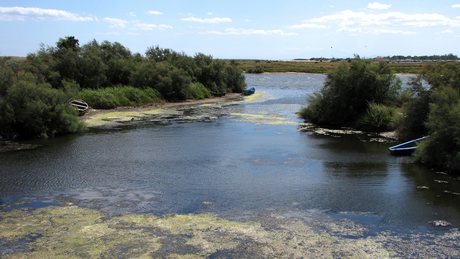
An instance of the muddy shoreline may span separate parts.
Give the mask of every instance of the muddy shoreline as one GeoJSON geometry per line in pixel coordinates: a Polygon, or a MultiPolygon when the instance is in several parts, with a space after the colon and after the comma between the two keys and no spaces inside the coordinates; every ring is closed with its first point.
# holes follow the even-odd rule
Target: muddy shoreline
{"type": "Polygon", "coordinates": [[[84,121],[95,115],[100,114],[114,112],[138,112],[149,111],[159,109],[179,107],[183,106],[187,106],[207,104],[223,102],[236,100],[242,97],[242,94],[238,93],[228,93],[222,97],[212,97],[204,99],[196,100],[188,100],[180,102],[169,102],[151,103],[146,105],[138,106],[123,106],[117,107],[113,109],[93,109],[91,108],[80,118],[84,121]]]}

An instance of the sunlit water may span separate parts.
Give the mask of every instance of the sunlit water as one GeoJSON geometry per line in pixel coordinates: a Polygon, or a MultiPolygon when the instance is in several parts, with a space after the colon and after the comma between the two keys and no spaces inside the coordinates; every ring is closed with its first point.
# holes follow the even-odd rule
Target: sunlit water
{"type": "MultiPolygon", "coordinates": [[[[342,134],[322,135],[302,130],[303,122],[294,114],[307,104],[306,96],[320,89],[325,77],[321,75],[302,75],[267,74],[263,75],[246,75],[248,87],[254,86],[259,94],[255,101],[182,108],[177,110],[188,116],[209,115],[207,120],[184,120],[173,114],[165,123],[154,123],[154,116],[140,121],[119,123],[115,126],[91,129],[82,134],[28,142],[43,145],[38,149],[0,154],[0,197],[3,204],[26,200],[36,207],[59,204],[64,201],[99,210],[110,215],[127,212],[163,214],[212,212],[234,218],[273,211],[288,213],[309,213],[325,220],[351,219],[362,224],[400,231],[445,231],[460,227],[460,188],[457,180],[411,163],[410,158],[389,156],[388,148],[392,143],[374,141],[377,136],[366,134],[342,134]],[[440,229],[429,222],[444,220],[453,225],[440,229]]],[[[402,76],[405,82],[409,76],[402,76]]]]}

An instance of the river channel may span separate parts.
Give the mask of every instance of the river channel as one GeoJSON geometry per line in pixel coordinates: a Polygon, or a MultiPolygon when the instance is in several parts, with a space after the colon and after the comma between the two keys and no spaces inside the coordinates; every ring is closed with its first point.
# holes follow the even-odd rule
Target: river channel
{"type": "MultiPolygon", "coordinates": [[[[366,242],[367,255],[379,257],[460,257],[458,251],[460,219],[460,185],[458,179],[413,163],[409,157],[397,157],[389,154],[388,147],[396,143],[377,135],[354,131],[350,129],[334,130],[321,129],[305,123],[294,114],[307,104],[306,96],[320,89],[325,79],[324,75],[263,74],[246,76],[247,86],[256,88],[256,94],[230,102],[163,109],[154,112],[113,114],[100,118],[83,133],[48,139],[31,140],[26,143],[41,145],[38,149],[0,153],[0,199],[1,221],[24,212],[30,217],[38,216],[32,211],[50,208],[74,208],[99,213],[101,218],[115,218],[121,215],[148,215],[154,217],[171,217],[183,215],[207,215],[240,223],[257,222],[267,230],[274,231],[288,221],[299,220],[314,233],[336,238],[336,243],[370,241],[379,249],[372,250],[366,242]],[[266,219],[287,221],[270,225],[266,219]]],[[[30,247],[45,236],[43,231],[26,241],[5,235],[0,238],[0,254],[35,253],[39,249],[30,247]]],[[[199,254],[211,258],[251,257],[256,254],[262,255],[262,250],[242,249],[240,244],[227,249],[216,247],[215,251],[199,254]]],[[[151,257],[168,255],[173,252],[178,254],[199,253],[188,241],[186,245],[150,253],[151,257]]],[[[324,252],[315,244],[317,257],[335,257],[357,255],[356,251],[344,249],[341,254],[323,244],[324,252]]],[[[271,249],[281,255],[288,252],[272,244],[271,249]]],[[[299,248],[302,242],[298,241],[295,250],[304,255],[308,252],[299,248]]],[[[301,230],[283,231],[293,235],[301,230]]],[[[406,83],[410,76],[399,76],[406,83]]]]}

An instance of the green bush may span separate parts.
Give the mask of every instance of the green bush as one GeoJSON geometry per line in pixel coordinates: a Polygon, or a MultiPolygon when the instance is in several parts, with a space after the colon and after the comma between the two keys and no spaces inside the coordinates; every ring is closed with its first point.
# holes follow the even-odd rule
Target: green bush
{"type": "Polygon", "coordinates": [[[255,68],[249,68],[247,71],[247,73],[254,73],[259,74],[264,73],[264,69],[260,66],[256,66],[255,68]]]}
{"type": "Polygon", "coordinates": [[[380,104],[373,103],[369,103],[367,111],[363,117],[358,121],[358,129],[369,131],[382,131],[389,130],[393,128],[392,124],[395,118],[396,114],[396,109],[392,107],[388,107],[384,105],[380,104]]]}
{"type": "Polygon", "coordinates": [[[200,83],[192,83],[190,88],[191,92],[190,94],[191,98],[198,99],[203,99],[211,96],[211,95],[207,89],[200,83]]]}
{"type": "Polygon", "coordinates": [[[447,87],[441,86],[433,95],[433,103],[430,104],[430,109],[426,125],[429,130],[430,137],[420,144],[414,155],[416,161],[428,164],[429,166],[441,168],[456,173],[460,173],[460,95],[459,91],[451,87],[447,87]]]}
{"type": "Polygon", "coordinates": [[[356,126],[357,121],[366,113],[368,107],[368,103],[382,104],[394,102],[396,100],[401,88],[401,83],[392,72],[390,66],[385,62],[374,64],[369,60],[360,59],[358,55],[350,64],[344,62],[339,65],[338,68],[328,74],[324,85],[320,92],[316,93],[308,98],[309,105],[302,110],[300,114],[304,119],[312,121],[314,123],[333,126],[356,126]]]}
{"type": "Polygon", "coordinates": [[[76,115],[76,111],[68,103],[72,96],[62,90],[53,89],[50,84],[37,84],[33,82],[23,80],[17,83],[8,89],[6,94],[0,102],[0,136],[7,138],[17,137],[24,138],[39,137],[43,136],[47,137],[51,137],[62,134],[80,131],[84,129],[84,125],[80,121],[76,115]]]}
{"type": "Polygon", "coordinates": [[[135,88],[131,86],[120,86],[116,87],[95,90],[89,89],[85,89],[80,92],[77,98],[83,100],[88,103],[90,107],[98,109],[109,109],[114,108],[118,106],[132,106],[145,104],[151,102],[155,102],[160,100],[160,94],[156,90],[151,88],[141,89],[135,88]]]}
{"type": "Polygon", "coordinates": [[[432,96],[433,92],[431,89],[427,89],[422,86],[420,76],[411,82],[412,86],[411,91],[413,97],[406,102],[402,106],[402,113],[403,115],[398,118],[395,123],[397,130],[397,136],[400,141],[406,141],[414,139],[419,138],[428,134],[428,129],[425,123],[427,121],[428,115],[430,108],[430,104],[432,101],[432,96]]]}

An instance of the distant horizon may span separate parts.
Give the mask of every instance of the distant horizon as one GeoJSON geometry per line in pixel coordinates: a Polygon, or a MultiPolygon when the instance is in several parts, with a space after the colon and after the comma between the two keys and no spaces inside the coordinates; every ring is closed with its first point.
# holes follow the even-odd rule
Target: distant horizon
{"type": "MultiPolygon", "coordinates": [[[[271,59],[245,58],[220,58],[212,57],[216,59],[227,60],[257,60],[278,61],[289,61],[300,60],[323,59],[354,59],[354,55],[353,57],[342,57],[344,58],[338,57],[312,57],[308,58],[302,57],[293,58],[281,59],[271,59]]],[[[360,56],[360,58],[365,59],[374,59],[380,57],[384,58],[389,57],[400,56],[409,57],[407,56],[416,57],[424,57],[437,56],[441,57],[446,56],[451,54],[457,57],[458,59],[458,55],[451,53],[447,53],[449,54],[444,54],[438,55],[440,54],[424,55],[413,55],[415,56],[407,55],[399,55],[401,54],[396,55],[379,56],[371,57],[364,57],[360,56]]],[[[8,56],[0,55],[0,57],[22,58],[26,58],[28,54],[34,53],[36,52],[31,52],[24,56],[8,56]]],[[[141,56],[145,57],[145,54],[139,53],[141,56]]],[[[208,55],[210,55],[206,53],[202,54],[208,55]]],[[[136,53],[132,53],[132,54],[136,54],[137,52],[136,53]]],[[[181,51],[176,51],[179,52],[181,51]]]]}

